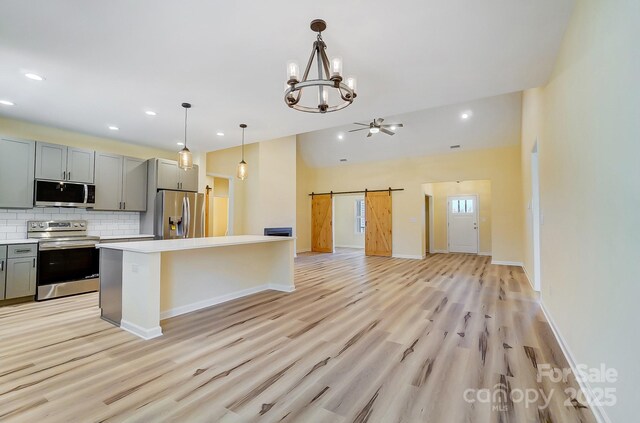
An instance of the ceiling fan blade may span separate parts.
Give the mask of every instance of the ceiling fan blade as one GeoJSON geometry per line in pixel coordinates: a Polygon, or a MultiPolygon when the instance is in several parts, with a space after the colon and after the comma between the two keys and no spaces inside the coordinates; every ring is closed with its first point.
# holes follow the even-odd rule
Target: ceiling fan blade
{"type": "Polygon", "coordinates": [[[371,137],[372,135],[372,134],[370,131],[367,136],[367,137],[371,137]]]}
{"type": "Polygon", "coordinates": [[[354,122],[353,124],[365,126],[369,127],[370,125],[371,124],[362,123],[354,122]]]}
{"type": "Polygon", "coordinates": [[[384,124],[386,125],[381,125],[381,127],[389,128],[391,127],[402,128],[403,126],[403,124],[384,124]]]}
{"type": "Polygon", "coordinates": [[[352,130],[347,131],[349,132],[354,132],[363,130],[367,130],[370,128],[366,127],[368,128],[360,128],[352,130]]]}
{"type": "Polygon", "coordinates": [[[384,119],[382,118],[377,118],[375,121],[376,125],[378,125],[382,124],[383,121],[384,123],[384,119]]]}
{"type": "Polygon", "coordinates": [[[383,127],[382,128],[381,126],[380,131],[388,135],[392,135],[391,136],[395,135],[395,133],[383,127]]]}

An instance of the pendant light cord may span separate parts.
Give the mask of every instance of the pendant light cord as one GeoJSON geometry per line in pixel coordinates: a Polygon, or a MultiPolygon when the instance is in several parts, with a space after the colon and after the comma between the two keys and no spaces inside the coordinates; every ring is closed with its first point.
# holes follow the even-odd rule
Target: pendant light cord
{"type": "Polygon", "coordinates": [[[242,161],[244,161],[244,138],[245,128],[242,128],[242,161]]]}
{"type": "Polygon", "coordinates": [[[184,137],[185,141],[185,148],[187,148],[187,122],[188,112],[188,108],[185,108],[185,133],[184,137]]]}

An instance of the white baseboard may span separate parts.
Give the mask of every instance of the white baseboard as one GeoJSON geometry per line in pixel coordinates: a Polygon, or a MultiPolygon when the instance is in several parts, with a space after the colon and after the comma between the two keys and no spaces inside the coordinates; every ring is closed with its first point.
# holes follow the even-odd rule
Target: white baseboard
{"type": "Polygon", "coordinates": [[[448,252],[448,250],[439,250],[435,249],[430,251],[431,254],[447,254],[448,252]]]}
{"type": "Polygon", "coordinates": [[[309,249],[304,249],[306,250],[302,250],[296,251],[296,255],[298,254],[311,252],[311,250],[309,249]]]}
{"type": "Polygon", "coordinates": [[[146,340],[152,339],[158,337],[162,335],[162,330],[160,326],[154,327],[156,328],[146,329],[140,326],[122,319],[120,324],[120,328],[135,335],[146,340]]]}
{"type": "Polygon", "coordinates": [[[527,270],[526,266],[522,265],[522,268],[527,279],[530,285],[534,292],[540,292],[534,288],[533,280],[530,276],[527,270]]]}
{"type": "MultiPolygon", "coordinates": [[[[578,375],[577,364],[578,364],[565,341],[547,309],[546,308],[542,300],[540,300],[539,303],[543,312],[562,351],[570,366],[573,373],[578,375]]],[[[598,405],[592,405],[586,404],[592,411],[598,423],[611,423],[611,421],[607,415],[603,407],[598,405]]],[[[576,379],[581,389],[587,398],[598,398],[587,381],[576,379]]]]}
{"type": "Polygon", "coordinates": [[[349,248],[360,249],[364,249],[364,246],[356,245],[337,245],[334,247],[339,248],[349,248]]]}
{"type": "Polygon", "coordinates": [[[476,255],[483,256],[491,256],[492,254],[492,252],[480,252],[476,255]]]}
{"type": "Polygon", "coordinates": [[[295,287],[289,285],[275,284],[264,284],[258,286],[230,293],[181,306],[166,310],[160,313],[160,318],[161,320],[192,312],[204,308],[219,304],[267,290],[274,290],[286,292],[291,292],[295,290],[295,287]]]}
{"type": "Polygon", "coordinates": [[[425,257],[421,255],[417,255],[399,254],[393,254],[392,257],[395,258],[408,259],[412,259],[421,260],[425,258],[425,257]]]}
{"type": "Polygon", "coordinates": [[[496,265],[515,266],[523,267],[523,263],[522,262],[510,261],[492,260],[491,264],[496,265]]]}

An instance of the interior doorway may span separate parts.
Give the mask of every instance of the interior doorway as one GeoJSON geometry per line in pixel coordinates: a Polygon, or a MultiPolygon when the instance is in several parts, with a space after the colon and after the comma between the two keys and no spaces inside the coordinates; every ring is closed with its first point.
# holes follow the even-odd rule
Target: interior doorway
{"type": "Polygon", "coordinates": [[[532,220],[533,266],[534,290],[539,291],[541,290],[541,273],[540,240],[540,219],[541,215],[540,208],[539,168],[538,145],[538,140],[535,141],[531,154],[531,179],[532,183],[531,190],[531,206],[532,220]]]}
{"type": "Polygon", "coordinates": [[[208,191],[207,217],[206,222],[207,236],[211,237],[232,235],[233,222],[233,203],[232,199],[233,193],[233,178],[228,176],[207,174],[207,185],[210,189],[208,191]]]}
{"type": "Polygon", "coordinates": [[[355,194],[353,195],[338,195],[334,196],[334,217],[333,215],[334,224],[335,244],[336,248],[342,248],[361,249],[364,254],[365,242],[365,221],[366,211],[364,194],[355,194]]]}
{"type": "Polygon", "coordinates": [[[447,205],[448,210],[447,214],[448,218],[447,222],[448,232],[448,251],[454,253],[468,253],[477,254],[479,247],[478,224],[478,199],[477,195],[467,195],[463,196],[448,196],[447,205]]]}

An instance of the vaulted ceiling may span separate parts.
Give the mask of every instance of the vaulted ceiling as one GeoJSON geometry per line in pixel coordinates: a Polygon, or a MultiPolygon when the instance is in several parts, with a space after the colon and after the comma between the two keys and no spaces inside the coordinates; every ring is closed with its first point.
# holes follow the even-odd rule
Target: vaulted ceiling
{"type": "Polygon", "coordinates": [[[248,123],[247,141],[258,141],[334,127],[379,116],[391,116],[508,93],[543,84],[549,76],[574,1],[570,0],[515,1],[511,0],[368,0],[308,2],[283,1],[129,0],[92,1],[50,0],[12,1],[0,0],[0,98],[14,102],[16,106],[0,106],[2,115],[106,137],[173,149],[182,137],[183,113],[179,103],[187,100],[194,105],[190,113],[190,146],[197,151],[209,151],[239,144],[240,137],[239,122],[248,123]],[[293,58],[305,63],[316,35],[309,30],[309,21],[321,17],[329,23],[324,35],[330,56],[342,56],[345,74],[358,76],[358,99],[344,111],[325,115],[307,114],[288,109],[283,102],[285,63],[293,58]],[[34,81],[23,77],[27,71],[44,76],[45,81],[34,81]],[[110,124],[119,127],[119,131],[109,131],[110,124]],[[156,116],[145,115],[146,110],[157,112],[156,116]]]}

